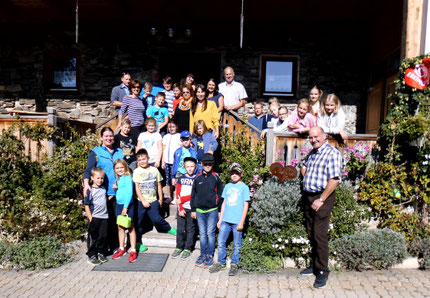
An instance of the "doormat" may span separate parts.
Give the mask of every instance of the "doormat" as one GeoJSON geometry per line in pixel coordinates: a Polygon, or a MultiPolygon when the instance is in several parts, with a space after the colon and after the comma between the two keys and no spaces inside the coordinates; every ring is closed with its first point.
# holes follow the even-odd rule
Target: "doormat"
{"type": "Polygon", "coordinates": [[[133,263],[129,263],[128,260],[129,254],[123,255],[121,258],[114,260],[110,257],[107,257],[109,261],[100,265],[94,267],[92,271],[127,271],[154,272],[162,272],[166,262],[170,254],[146,253],[142,253],[138,255],[137,260],[133,263]]]}

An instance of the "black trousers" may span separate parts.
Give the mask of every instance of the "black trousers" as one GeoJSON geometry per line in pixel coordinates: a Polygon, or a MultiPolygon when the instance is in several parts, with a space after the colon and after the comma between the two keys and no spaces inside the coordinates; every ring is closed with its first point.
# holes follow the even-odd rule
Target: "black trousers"
{"type": "Polygon", "coordinates": [[[176,248],[182,249],[186,249],[191,251],[194,247],[195,234],[196,228],[196,220],[191,217],[191,210],[185,208],[186,216],[184,217],[179,216],[179,212],[177,215],[177,227],[176,244],[176,248]]]}
{"type": "Polygon", "coordinates": [[[87,257],[91,257],[100,253],[106,255],[107,251],[107,246],[108,224],[108,219],[101,219],[93,217],[91,222],[89,223],[88,234],[88,246],[87,257]]]}
{"type": "Polygon", "coordinates": [[[314,201],[320,198],[321,193],[312,193],[304,192],[303,197],[303,204],[305,219],[306,220],[305,225],[311,246],[312,250],[312,263],[314,274],[317,275],[322,271],[325,275],[329,275],[328,264],[329,251],[328,238],[328,231],[332,209],[333,209],[335,201],[335,190],[325,201],[321,208],[316,213],[311,206],[314,201]]]}

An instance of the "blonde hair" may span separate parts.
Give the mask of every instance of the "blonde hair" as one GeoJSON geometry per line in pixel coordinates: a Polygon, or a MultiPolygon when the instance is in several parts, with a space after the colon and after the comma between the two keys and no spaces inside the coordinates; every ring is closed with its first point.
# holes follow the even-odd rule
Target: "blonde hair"
{"type": "Polygon", "coordinates": [[[325,108],[325,104],[328,102],[332,102],[335,104],[335,108],[333,112],[335,114],[337,114],[340,108],[341,104],[340,99],[334,94],[329,94],[323,99],[322,103],[323,107],[321,109],[321,114],[324,115],[326,114],[325,108]]]}
{"type": "MultiPolygon", "coordinates": [[[[121,164],[124,167],[125,171],[124,175],[132,176],[131,175],[131,173],[129,168],[128,165],[124,159],[117,159],[114,163],[114,170],[117,164],[121,164]]],[[[115,175],[117,179],[119,178],[115,172],[115,175]]]]}
{"type": "Polygon", "coordinates": [[[152,122],[153,123],[156,125],[156,119],[150,116],[145,120],[144,124],[145,126],[145,127],[150,123],[152,122]]]}
{"type": "Polygon", "coordinates": [[[148,82],[145,82],[144,87],[144,89],[152,89],[153,87],[152,83],[148,82]]]}
{"type": "Polygon", "coordinates": [[[102,168],[98,167],[94,167],[93,169],[92,167],[91,173],[91,177],[95,176],[95,174],[99,174],[99,175],[103,176],[105,175],[105,171],[102,168]]]}
{"type": "Polygon", "coordinates": [[[307,98],[303,98],[299,100],[297,105],[297,109],[302,103],[305,103],[307,106],[307,111],[308,113],[311,112],[312,108],[310,104],[310,102],[307,98]]]}
{"type": "Polygon", "coordinates": [[[271,104],[270,102],[269,109],[273,107],[275,107],[279,109],[281,106],[279,102],[272,102],[271,104]]]}
{"type": "Polygon", "coordinates": [[[255,101],[253,105],[255,109],[255,106],[259,105],[263,108],[264,108],[264,104],[261,102],[257,101],[256,103],[255,101]]]}
{"type": "Polygon", "coordinates": [[[194,124],[194,130],[193,130],[196,135],[197,135],[197,130],[199,126],[202,126],[203,128],[203,133],[202,135],[206,133],[207,131],[208,133],[208,130],[204,120],[197,120],[194,124]]]}
{"type": "Polygon", "coordinates": [[[273,103],[278,103],[279,105],[279,101],[277,97],[271,97],[271,99],[270,97],[268,101],[271,105],[273,103]]]}

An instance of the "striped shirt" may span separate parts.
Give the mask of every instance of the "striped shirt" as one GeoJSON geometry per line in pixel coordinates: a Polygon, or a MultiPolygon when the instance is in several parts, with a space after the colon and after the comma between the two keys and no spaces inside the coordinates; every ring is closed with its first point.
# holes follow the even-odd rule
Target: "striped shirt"
{"type": "Polygon", "coordinates": [[[319,192],[324,191],[329,180],[335,178],[341,178],[341,172],[342,160],[341,153],[336,148],[326,143],[317,149],[313,149],[303,162],[301,166],[307,169],[303,181],[304,191],[311,192],[319,192]]]}
{"type": "Polygon", "coordinates": [[[122,105],[119,114],[121,116],[123,116],[127,110],[128,112],[128,116],[131,122],[131,126],[134,127],[140,126],[144,124],[146,112],[145,114],[145,106],[142,100],[138,98],[136,98],[129,96],[125,96],[123,99],[122,105]]]}
{"type": "Polygon", "coordinates": [[[173,111],[173,104],[174,96],[174,92],[171,90],[168,91],[164,90],[163,92],[165,95],[165,101],[163,107],[166,107],[168,109],[169,115],[172,115],[173,111]]]}

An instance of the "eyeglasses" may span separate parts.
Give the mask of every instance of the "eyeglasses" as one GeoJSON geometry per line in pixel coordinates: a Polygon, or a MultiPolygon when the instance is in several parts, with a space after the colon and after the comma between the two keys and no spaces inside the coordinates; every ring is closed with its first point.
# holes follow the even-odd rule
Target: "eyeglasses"
{"type": "Polygon", "coordinates": [[[135,86],[131,87],[131,89],[140,89],[142,88],[138,86],[135,86]]]}
{"type": "Polygon", "coordinates": [[[288,115],[288,113],[280,113],[279,115],[281,116],[286,115],[288,115]]]}
{"type": "Polygon", "coordinates": [[[186,94],[190,94],[190,91],[184,91],[181,93],[186,94]]]}
{"type": "Polygon", "coordinates": [[[210,167],[214,165],[214,163],[203,163],[203,165],[202,163],[203,167],[210,167]]]}

